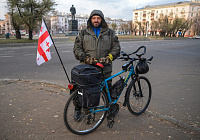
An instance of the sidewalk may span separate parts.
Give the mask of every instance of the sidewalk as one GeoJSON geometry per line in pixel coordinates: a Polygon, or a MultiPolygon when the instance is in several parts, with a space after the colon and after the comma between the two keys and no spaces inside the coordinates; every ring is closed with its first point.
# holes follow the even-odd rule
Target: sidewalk
{"type": "Polygon", "coordinates": [[[152,139],[161,139],[165,140],[172,139],[180,139],[185,140],[189,139],[196,140],[200,139],[200,134],[198,130],[194,129],[182,128],[179,124],[175,125],[170,123],[170,119],[160,116],[153,115],[156,113],[151,112],[151,108],[145,113],[139,116],[135,116],[130,113],[126,108],[121,106],[120,110],[118,114],[115,118],[115,123],[112,129],[107,127],[107,120],[105,119],[103,123],[97,130],[90,134],[85,136],[80,136],[70,133],[67,129],[64,124],[63,117],[63,113],[64,107],[66,102],[69,97],[69,92],[66,88],[59,85],[39,82],[32,81],[14,80],[0,80],[0,105],[1,103],[0,112],[1,112],[0,119],[0,139],[4,140],[17,139],[26,139],[37,140],[46,139],[50,140],[81,139],[96,139],[94,140],[108,139],[112,140],[113,139],[117,140],[126,139],[136,140],[145,139],[143,140],[152,139]]]}

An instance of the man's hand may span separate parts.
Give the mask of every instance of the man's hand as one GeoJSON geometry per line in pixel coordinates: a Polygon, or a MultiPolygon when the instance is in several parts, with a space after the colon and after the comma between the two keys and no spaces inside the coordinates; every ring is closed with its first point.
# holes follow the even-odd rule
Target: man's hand
{"type": "Polygon", "coordinates": [[[111,61],[109,57],[109,56],[105,57],[101,58],[100,57],[99,62],[103,64],[110,63],[111,61]]]}
{"type": "Polygon", "coordinates": [[[84,63],[92,65],[90,64],[95,64],[99,61],[95,58],[92,58],[87,56],[84,62],[84,63]]]}

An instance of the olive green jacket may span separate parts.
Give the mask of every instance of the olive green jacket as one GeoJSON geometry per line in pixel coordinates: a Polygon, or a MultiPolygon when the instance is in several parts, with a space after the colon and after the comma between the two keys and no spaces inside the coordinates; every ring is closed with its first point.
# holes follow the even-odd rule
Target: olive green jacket
{"type": "MultiPolygon", "coordinates": [[[[106,22],[105,23],[104,17],[101,11],[97,10],[94,10],[91,14],[89,19],[88,20],[87,24],[87,28],[80,31],[78,35],[75,40],[74,47],[74,54],[76,59],[80,60],[80,62],[83,62],[85,60],[86,56],[93,57],[97,59],[108,56],[109,53],[112,54],[113,58],[113,60],[117,58],[120,54],[120,45],[118,39],[113,30],[109,29],[106,22]],[[93,15],[100,15],[102,18],[102,24],[100,33],[98,37],[96,35],[93,30],[90,22],[93,15]]],[[[112,70],[112,65],[106,68],[105,67],[105,72],[111,72],[112,70]]]]}

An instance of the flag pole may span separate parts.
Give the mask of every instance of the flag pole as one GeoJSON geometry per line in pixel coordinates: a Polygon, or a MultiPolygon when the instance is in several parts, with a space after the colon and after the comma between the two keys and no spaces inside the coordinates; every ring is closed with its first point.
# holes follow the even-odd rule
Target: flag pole
{"type": "Polygon", "coordinates": [[[70,84],[70,79],[69,78],[66,70],[60,56],[54,42],[54,40],[53,40],[51,35],[46,24],[45,20],[43,19],[44,22],[48,32],[53,43],[54,47],[56,51],[60,61],[65,73],[70,84]]]}

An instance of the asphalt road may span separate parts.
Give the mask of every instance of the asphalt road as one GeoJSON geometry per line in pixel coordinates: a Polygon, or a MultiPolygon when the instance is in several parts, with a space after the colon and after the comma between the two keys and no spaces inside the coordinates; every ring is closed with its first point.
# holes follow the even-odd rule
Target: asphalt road
{"type": "MultiPolygon", "coordinates": [[[[179,125],[191,129],[193,128],[199,132],[200,126],[200,85],[200,40],[187,39],[183,40],[176,40],[144,41],[124,41],[120,42],[122,50],[125,52],[134,52],[139,46],[143,45],[147,47],[147,52],[145,56],[148,57],[155,56],[150,67],[150,71],[145,75],[150,81],[152,85],[153,94],[151,102],[149,107],[148,112],[156,115],[172,122],[179,123],[179,125]]],[[[36,56],[37,46],[24,46],[22,47],[4,47],[0,48],[0,79],[22,79],[34,81],[46,81],[61,84],[67,87],[67,79],[60,63],[57,55],[53,46],[51,48],[52,60],[41,65],[42,66],[37,66],[36,61],[36,56]]],[[[70,77],[70,71],[72,67],[78,64],[78,61],[74,59],[73,50],[73,42],[56,42],[56,45],[67,71],[70,77]]],[[[121,70],[121,64],[126,63],[116,59],[113,64],[113,74],[121,70]]],[[[123,100],[122,96],[121,100],[123,100]]]]}

